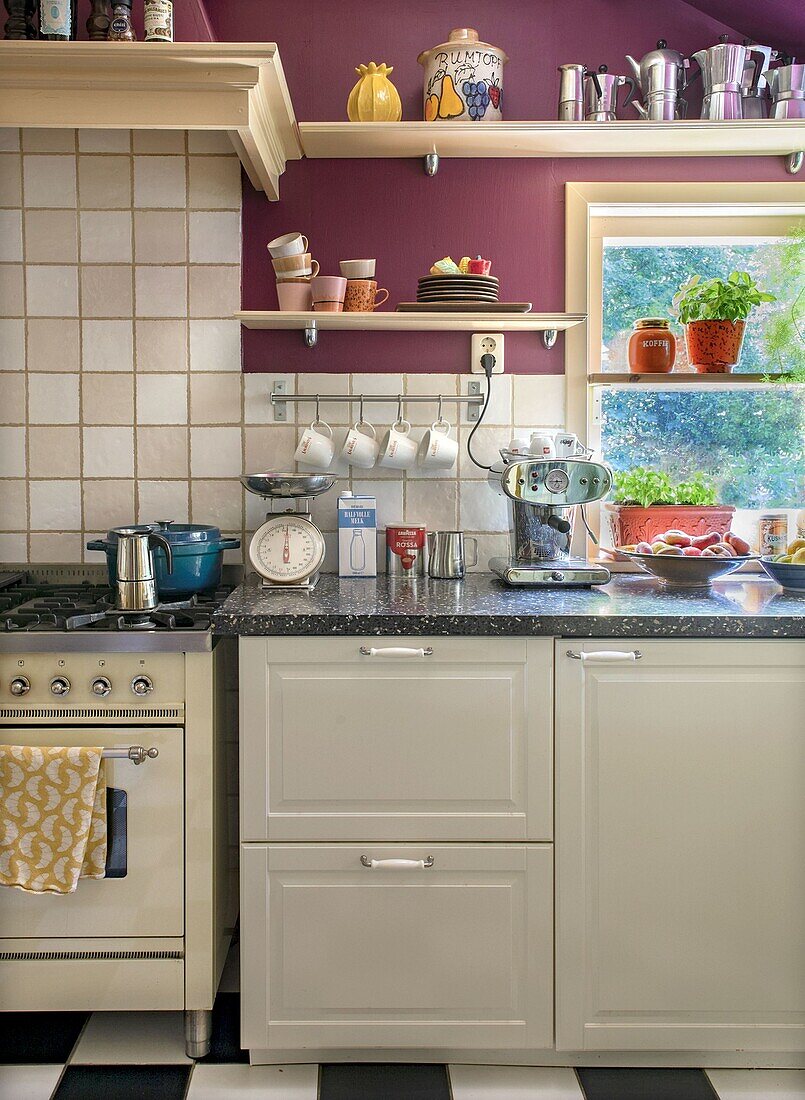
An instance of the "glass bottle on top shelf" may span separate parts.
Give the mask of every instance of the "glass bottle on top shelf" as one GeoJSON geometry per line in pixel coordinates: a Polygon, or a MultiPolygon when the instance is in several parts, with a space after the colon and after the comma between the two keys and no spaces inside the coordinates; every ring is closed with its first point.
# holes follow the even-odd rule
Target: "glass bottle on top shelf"
{"type": "Polygon", "coordinates": [[[132,42],[136,40],[136,35],[132,24],[130,0],[126,2],[116,2],[113,6],[112,17],[108,33],[108,41],[121,42],[132,42]]]}

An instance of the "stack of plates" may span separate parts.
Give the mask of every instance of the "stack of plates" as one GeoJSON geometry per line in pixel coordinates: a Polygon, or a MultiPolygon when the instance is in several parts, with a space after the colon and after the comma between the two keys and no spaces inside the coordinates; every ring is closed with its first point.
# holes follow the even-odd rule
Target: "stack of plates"
{"type": "Polygon", "coordinates": [[[456,302],[498,303],[499,281],[495,277],[478,275],[429,275],[418,280],[417,302],[422,303],[447,303],[456,302]]]}

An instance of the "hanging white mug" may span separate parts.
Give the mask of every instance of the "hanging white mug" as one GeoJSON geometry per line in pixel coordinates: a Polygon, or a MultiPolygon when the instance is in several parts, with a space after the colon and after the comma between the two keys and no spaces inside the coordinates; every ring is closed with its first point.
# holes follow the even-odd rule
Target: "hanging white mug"
{"type": "Polygon", "coordinates": [[[410,437],[411,424],[403,419],[398,419],[385,434],[380,445],[380,455],[378,464],[383,467],[395,469],[405,469],[411,467],[417,459],[418,442],[410,437]]]}
{"type": "Polygon", "coordinates": [[[341,458],[351,465],[366,469],[372,468],[376,463],[379,449],[375,429],[368,421],[358,420],[348,432],[340,454],[341,458]]]}
{"type": "Polygon", "coordinates": [[[458,442],[450,437],[451,425],[444,419],[440,417],[423,436],[420,442],[418,450],[418,464],[422,467],[428,469],[450,469],[455,464],[458,454],[458,442]]]}
{"type": "Polygon", "coordinates": [[[294,454],[294,459],[298,462],[324,469],[330,467],[335,451],[332,428],[324,421],[316,420],[304,431],[294,454]]]}

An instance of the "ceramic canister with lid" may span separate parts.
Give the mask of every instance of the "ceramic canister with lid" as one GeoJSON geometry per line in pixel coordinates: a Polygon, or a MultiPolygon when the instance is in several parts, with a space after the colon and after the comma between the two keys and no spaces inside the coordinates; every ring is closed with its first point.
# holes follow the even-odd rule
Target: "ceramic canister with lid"
{"type": "Polygon", "coordinates": [[[638,374],[669,373],[673,368],[676,352],[676,339],[670,328],[668,320],[663,318],[639,318],[634,321],[632,333],[629,340],[628,351],[629,366],[632,373],[638,374]]]}
{"type": "Polygon", "coordinates": [[[501,49],[479,40],[478,32],[470,28],[458,28],[450,32],[449,40],[419,54],[418,61],[424,68],[424,121],[502,121],[503,67],[509,58],[501,49]]]}

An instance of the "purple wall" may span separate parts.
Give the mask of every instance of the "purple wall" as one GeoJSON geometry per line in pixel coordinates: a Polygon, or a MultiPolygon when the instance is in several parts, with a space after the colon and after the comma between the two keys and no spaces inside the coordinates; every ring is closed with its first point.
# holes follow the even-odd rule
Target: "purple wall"
{"type": "MultiPolygon", "coordinates": [[[[561,311],[564,306],[564,183],[569,180],[786,180],[782,158],[678,160],[444,160],[435,179],[426,178],[419,160],[307,161],[291,163],[281,182],[282,201],[271,204],[244,179],[243,307],[247,309],[276,308],[273,275],[264,243],[284,231],[299,230],[307,235],[324,273],[338,273],[338,259],[377,255],[379,283],[391,291],[390,302],[415,298],[416,281],[439,256],[481,253],[493,259],[503,298],[532,301],[536,311],[561,311]]],[[[298,119],[343,119],[356,64],[373,60],[393,63],[405,119],[421,118],[421,68],[416,62],[417,53],[445,39],[451,27],[467,25],[468,6],[456,0],[425,0],[396,7],[324,0],[287,5],[263,0],[208,0],[207,7],[218,40],[277,41],[298,119]]],[[[567,0],[561,6],[548,0],[513,0],[481,9],[470,20],[487,40],[504,48],[511,58],[504,77],[506,118],[554,118],[557,64],[567,61],[608,64],[611,72],[624,71],[623,53],[641,56],[660,36],[685,53],[714,43],[729,28],[681,0],[567,0]]],[[[470,334],[323,333],[315,350],[305,349],[299,333],[244,332],[244,368],[248,371],[466,371],[470,334]]],[[[536,334],[517,334],[507,339],[507,370],[524,373],[562,371],[562,345],[547,353],[536,334]]]]}

